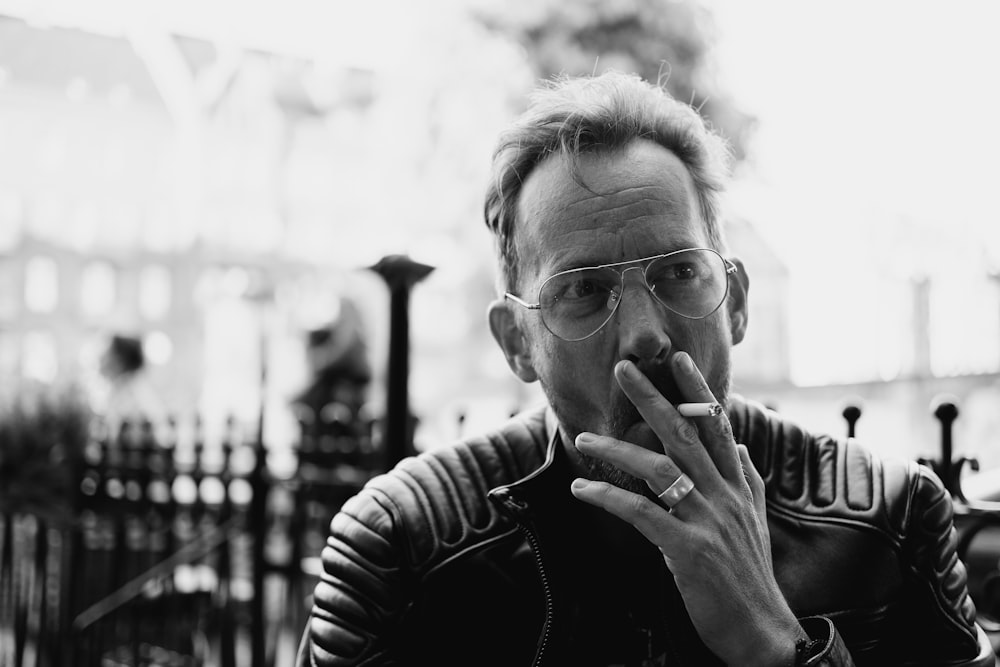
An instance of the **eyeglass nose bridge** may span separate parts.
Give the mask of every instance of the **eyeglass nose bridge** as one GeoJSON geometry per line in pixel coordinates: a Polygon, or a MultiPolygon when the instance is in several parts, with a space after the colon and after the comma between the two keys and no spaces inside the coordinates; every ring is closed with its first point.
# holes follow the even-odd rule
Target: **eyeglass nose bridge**
{"type": "Polygon", "coordinates": [[[623,269],[613,268],[619,275],[620,283],[620,287],[617,294],[613,292],[609,295],[607,306],[610,312],[608,318],[602,327],[616,314],[619,306],[624,298],[624,294],[626,282],[626,273],[632,270],[640,271],[641,277],[641,284],[657,303],[664,305],[655,292],[653,288],[649,283],[647,273],[648,265],[645,267],[637,265],[633,265],[623,269]]]}

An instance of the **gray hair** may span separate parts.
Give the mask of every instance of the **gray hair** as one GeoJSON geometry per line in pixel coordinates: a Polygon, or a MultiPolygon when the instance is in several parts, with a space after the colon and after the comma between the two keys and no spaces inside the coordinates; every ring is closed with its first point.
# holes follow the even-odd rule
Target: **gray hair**
{"type": "Polygon", "coordinates": [[[484,211],[486,224],[494,235],[500,266],[500,278],[506,289],[516,289],[518,277],[518,259],[514,240],[517,206],[522,187],[532,170],[549,156],[561,152],[567,156],[577,178],[576,163],[580,155],[600,151],[621,149],[637,138],[652,140],[673,152],[687,168],[693,180],[701,214],[706,226],[710,246],[722,252],[724,244],[720,221],[721,198],[729,172],[730,152],[727,143],[711,129],[692,107],[673,98],[662,85],[653,85],[634,75],[617,72],[608,72],[596,77],[562,77],[549,81],[531,95],[528,109],[500,138],[493,156],[492,179],[486,194],[484,211]]]}

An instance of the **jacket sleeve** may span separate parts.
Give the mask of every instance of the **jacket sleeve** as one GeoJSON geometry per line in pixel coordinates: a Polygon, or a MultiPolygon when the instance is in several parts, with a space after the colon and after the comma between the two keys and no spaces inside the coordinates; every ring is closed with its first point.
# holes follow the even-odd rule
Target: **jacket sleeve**
{"type": "MultiPolygon", "coordinates": [[[[441,650],[440,638],[451,635],[455,618],[441,620],[439,613],[457,599],[479,598],[488,583],[516,598],[521,589],[507,585],[510,576],[496,576],[471,588],[461,579],[474,569],[477,575],[492,571],[475,559],[488,548],[506,554],[520,543],[514,526],[486,499],[489,488],[520,478],[539,465],[544,439],[536,437],[543,413],[512,419],[503,431],[490,438],[474,439],[405,459],[391,471],[371,479],[359,493],[345,503],[333,519],[322,555],[322,569],[297,661],[303,667],[390,666],[424,664],[441,650]]],[[[458,615],[474,630],[487,626],[481,616],[458,615]]],[[[475,643],[477,635],[471,631],[463,641],[475,643]]],[[[456,643],[448,648],[460,656],[456,643]]]]}
{"type": "MultiPolygon", "coordinates": [[[[900,557],[905,583],[900,606],[901,615],[890,624],[882,664],[928,667],[992,667],[997,664],[988,638],[975,621],[976,610],[967,590],[967,572],[956,551],[957,542],[953,519],[953,508],[950,496],[934,473],[924,466],[911,464],[909,476],[912,483],[900,557]]],[[[800,618],[800,623],[812,639],[823,641],[822,649],[806,664],[810,667],[852,667],[855,662],[834,624],[823,616],[800,618]]]]}
{"type": "Polygon", "coordinates": [[[951,497],[935,474],[927,467],[911,462],[912,493],[901,554],[906,585],[902,607],[905,615],[895,627],[899,656],[898,665],[943,665],[994,666],[996,660],[985,634],[975,621],[976,611],[968,592],[966,567],[957,556],[957,538],[953,520],[953,507],[951,497]]]}
{"type": "Polygon", "coordinates": [[[323,571],[314,593],[313,607],[300,645],[297,664],[301,667],[391,666],[405,664],[393,654],[392,630],[405,604],[402,593],[406,586],[403,570],[399,565],[400,553],[393,545],[394,519],[385,505],[390,503],[387,497],[367,488],[346,503],[332,521],[330,534],[322,554],[323,571]]]}
{"type": "MultiPolygon", "coordinates": [[[[909,475],[912,485],[900,557],[905,584],[900,605],[900,616],[891,623],[880,663],[916,667],[992,667],[997,664],[988,638],[975,621],[975,607],[968,593],[966,568],[958,558],[951,498],[933,472],[923,466],[911,464],[909,475]]],[[[855,662],[833,623],[820,616],[799,619],[810,638],[824,640],[822,651],[806,664],[810,667],[852,667],[855,662]]]]}

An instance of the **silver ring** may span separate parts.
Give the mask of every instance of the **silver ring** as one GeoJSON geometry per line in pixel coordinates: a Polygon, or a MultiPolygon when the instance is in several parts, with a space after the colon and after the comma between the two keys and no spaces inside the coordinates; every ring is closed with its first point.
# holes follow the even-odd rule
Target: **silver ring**
{"type": "Polygon", "coordinates": [[[670,510],[686,497],[695,487],[693,480],[682,472],[675,481],[657,496],[670,510]]]}

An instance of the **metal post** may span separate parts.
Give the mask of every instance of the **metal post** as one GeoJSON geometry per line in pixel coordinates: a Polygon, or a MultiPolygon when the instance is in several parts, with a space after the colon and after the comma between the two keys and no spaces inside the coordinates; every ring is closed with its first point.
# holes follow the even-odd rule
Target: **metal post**
{"type": "Polygon", "coordinates": [[[959,413],[956,403],[947,396],[936,398],[932,406],[934,416],[939,420],[941,427],[941,457],[938,462],[938,467],[936,471],[948,490],[953,492],[954,486],[954,480],[952,480],[953,456],[953,424],[959,413]]]}
{"type": "Polygon", "coordinates": [[[847,437],[852,438],[856,437],[856,425],[862,414],[862,409],[860,405],[852,402],[843,409],[842,414],[847,422],[847,437]]]}
{"type": "Polygon", "coordinates": [[[979,461],[973,457],[961,456],[953,459],[953,424],[959,414],[957,399],[953,396],[946,395],[935,398],[932,404],[933,414],[941,422],[941,460],[935,468],[938,475],[953,498],[963,504],[968,504],[968,500],[965,496],[961,486],[961,476],[963,469],[966,464],[974,471],[979,471],[979,461]]]}
{"type": "Polygon", "coordinates": [[[386,467],[390,468],[402,459],[413,453],[411,419],[408,404],[409,342],[409,299],[413,286],[433,271],[434,267],[419,263],[404,255],[391,255],[385,257],[369,268],[383,278],[390,290],[390,329],[386,413],[386,425],[384,438],[386,467]]]}

